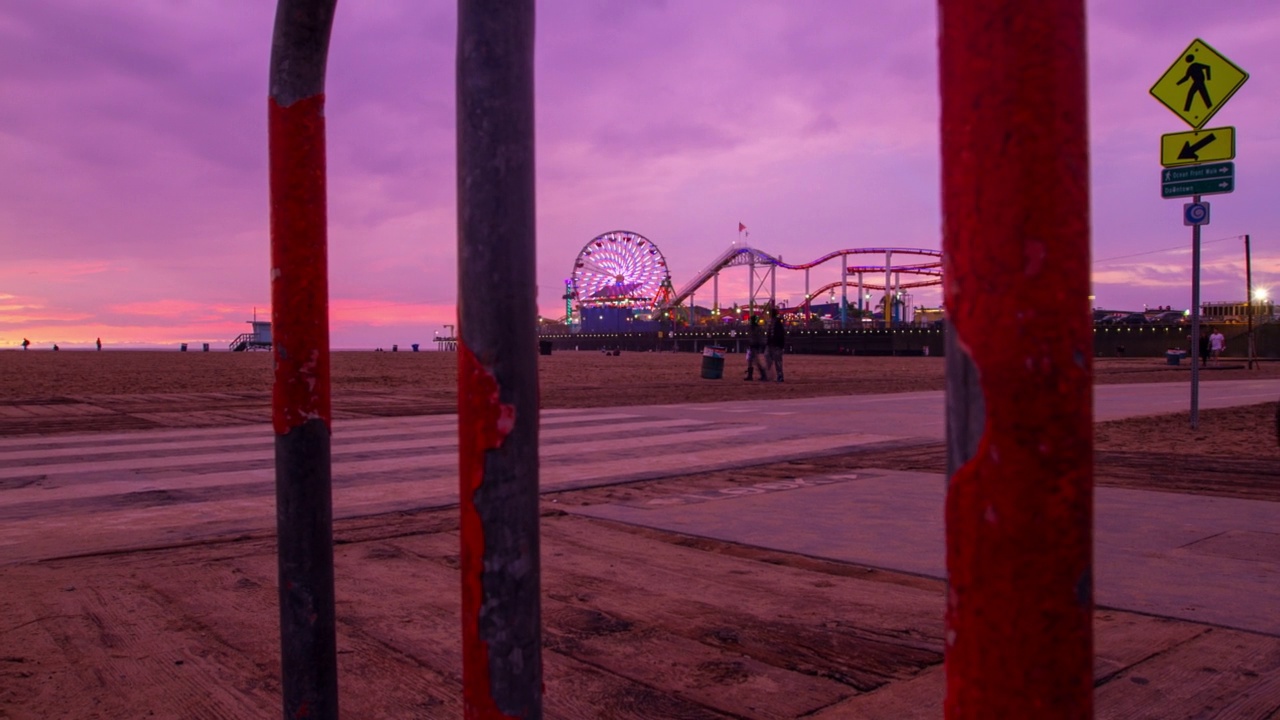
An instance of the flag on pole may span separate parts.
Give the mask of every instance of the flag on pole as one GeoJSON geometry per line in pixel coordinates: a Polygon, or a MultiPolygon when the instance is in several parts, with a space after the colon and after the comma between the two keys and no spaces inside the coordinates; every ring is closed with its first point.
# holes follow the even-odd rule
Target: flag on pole
{"type": "Polygon", "coordinates": [[[740,222],[739,224],[739,228],[738,229],[740,233],[745,231],[746,230],[746,226],[740,222]]]}

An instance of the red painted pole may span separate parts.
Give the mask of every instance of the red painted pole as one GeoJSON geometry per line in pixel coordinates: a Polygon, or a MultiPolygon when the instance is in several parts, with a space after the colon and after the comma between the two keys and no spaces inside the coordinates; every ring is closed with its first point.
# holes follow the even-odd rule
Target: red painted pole
{"type": "Polygon", "coordinates": [[[324,76],[335,0],[280,0],[277,8],[270,69],[269,129],[271,228],[272,329],[275,376],[273,391],[273,424],[275,430],[279,592],[281,627],[283,717],[325,720],[338,718],[331,492],[330,431],[331,416],[328,323],[324,76]]]}
{"type": "Polygon", "coordinates": [[[951,331],[948,348],[948,433],[950,477],[946,509],[949,594],[946,617],[946,718],[1084,718],[1092,716],[1092,435],[1088,169],[1084,0],[939,0],[945,283],[944,290],[951,331]]]}
{"type": "Polygon", "coordinates": [[[540,718],[542,714],[538,476],[538,389],[536,339],[533,50],[534,46],[534,0],[460,0],[457,66],[459,393],[459,422],[464,713],[466,718],[540,718]]]}

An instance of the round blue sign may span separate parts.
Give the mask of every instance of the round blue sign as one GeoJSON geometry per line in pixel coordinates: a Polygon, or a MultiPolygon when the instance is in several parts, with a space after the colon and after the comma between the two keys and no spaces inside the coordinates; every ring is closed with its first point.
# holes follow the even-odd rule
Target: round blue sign
{"type": "Polygon", "coordinates": [[[1209,212],[1210,208],[1209,203],[1205,202],[1184,203],[1184,225],[1192,226],[1201,225],[1205,225],[1209,223],[1209,212]]]}

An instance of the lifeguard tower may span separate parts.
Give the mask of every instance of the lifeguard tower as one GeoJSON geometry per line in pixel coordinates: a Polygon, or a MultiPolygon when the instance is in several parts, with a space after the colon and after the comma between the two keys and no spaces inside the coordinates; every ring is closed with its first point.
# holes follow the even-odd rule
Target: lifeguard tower
{"type": "Polygon", "coordinates": [[[255,320],[247,321],[252,327],[252,332],[243,333],[230,343],[230,349],[234,352],[257,350],[270,350],[272,346],[271,327],[271,322],[255,320]]]}

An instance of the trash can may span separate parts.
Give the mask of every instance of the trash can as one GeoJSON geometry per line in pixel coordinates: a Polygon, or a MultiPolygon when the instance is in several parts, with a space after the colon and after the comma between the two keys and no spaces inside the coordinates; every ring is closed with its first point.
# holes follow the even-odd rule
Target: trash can
{"type": "Polygon", "coordinates": [[[553,346],[552,341],[543,340],[538,342],[540,355],[548,356],[552,355],[552,348],[553,346]]]}
{"type": "Polygon", "coordinates": [[[210,344],[208,343],[204,343],[203,342],[202,347],[203,352],[209,352],[210,348],[210,344]]]}
{"type": "Polygon", "coordinates": [[[1179,350],[1169,350],[1166,354],[1166,358],[1167,364],[1175,366],[1180,365],[1180,361],[1186,353],[1179,350]]]}
{"type": "Polygon", "coordinates": [[[419,345],[418,343],[414,343],[411,345],[413,353],[414,352],[419,352],[419,345]]]}
{"type": "Polygon", "coordinates": [[[188,349],[188,344],[186,343],[181,343],[180,346],[180,351],[185,353],[188,349]]]}
{"type": "Polygon", "coordinates": [[[723,376],[726,348],[718,346],[709,346],[703,349],[703,354],[701,370],[701,378],[706,379],[721,379],[723,376]]]}

